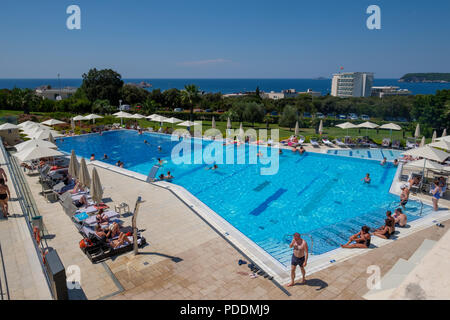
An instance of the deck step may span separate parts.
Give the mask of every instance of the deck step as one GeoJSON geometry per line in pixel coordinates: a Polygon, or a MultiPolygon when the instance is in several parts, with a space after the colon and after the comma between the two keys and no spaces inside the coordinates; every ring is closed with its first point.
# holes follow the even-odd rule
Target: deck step
{"type": "Polygon", "coordinates": [[[392,293],[403,281],[406,277],[416,266],[415,264],[403,259],[399,259],[389,271],[385,275],[381,280],[381,289],[372,289],[362,297],[368,300],[383,300],[388,298],[392,293]]]}
{"type": "Polygon", "coordinates": [[[425,239],[421,245],[413,254],[409,259],[408,261],[416,265],[420,263],[427,253],[433,248],[436,243],[436,241],[425,239]]]}

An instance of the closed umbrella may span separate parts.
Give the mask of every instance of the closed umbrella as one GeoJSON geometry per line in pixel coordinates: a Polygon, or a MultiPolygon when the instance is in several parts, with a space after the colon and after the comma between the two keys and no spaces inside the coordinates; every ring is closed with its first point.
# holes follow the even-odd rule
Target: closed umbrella
{"type": "Polygon", "coordinates": [[[72,177],[73,178],[77,178],[79,173],[80,167],[80,165],[75,154],[75,152],[76,151],[72,150],[69,165],[68,172],[72,177]]]}
{"type": "Polygon", "coordinates": [[[424,147],[425,145],[425,136],[423,136],[421,140],[420,147],[424,147]]]}
{"type": "Polygon", "coordinates": [[[228,117],[227,122],[227,129],[231,129],[232,127],[232,125],[230,117],[228,117]]]}
{"type": "Polygon", "coordinates": [[[432,142],[435,142],[437,137],[437,135],[436,131],[434,131],[432,137],[432,142]]]}
{"type": "Polygon", "coordinates": [[[414,136],[417,140],[420,136],[420,124],[418,123],[416,127],[415,134],[414,136]]]}
{"type": "Polygon", "coordinates": [[[54,119],[50,119],[44,122],[42,122],[43,125],[54,126],[54,125],[65,124],[65,122],[58,120],[54,119]]]}
{"type": "Polygon", "coordinates": [[[211,126],[214,130],[216,127],[215,117],[213,115],[212,120],[212,124],[211,126]]]}
{"type": "Polygon", "coordinates": [[[75,122],[73,118],[71,120],[71,126],[72,130],[75,130],[75,122]]]}
{"type": "Polygon", "coordinates": [[[243,124],[242,122],[240,123],[239,136],[243,142],[245,133],[244,131],[243,124]]]}
{"type": "Polygon", "coordinates": [[[53,149],[57,149],[57,147],[55,144],[48,141],[43,140],[31,139],[33,140],[29,140],[16,145],[15,146],[16,150],[19,152],[20,152],[28,148],[32,148],[37,146],[42,147],[50,148],[53,149]]]}
{"type": "Polygon", "coordinates": [[[447,135],[447,131],[445,128],[442,135],[442,137],[446,137],[447,135]]]}
{"type": "Polygon", "coordinates": [[[97,204],[102,202],[103,193],[103,189],[100,180],[98,173],[96,168],[94,167],[92,171],[92,177],[90,187],[90,194],[92,198],[97,204]]]}
{"type": "Polygon", "coordinates": [[[84,158],[82,158],[80,164],[80,169],[78,173],[78,179],[81,185],[88,187],[90,186],[91,181],[88,169],[87,168],[86,162],[84,158]]]}
{"type": "Polygon", "coordinates": [[[25,149],[13,155],[22,161],[29,161],[38,159],[52,157],[57,156],[61,156],[64,154],[56,150],[44,147],[43,147],[35,146],[37,147],[33,147],[25,149]]]}
{"type": "Polygon", "coordinates": [[[299,135],[299,123],[300,122],[296,121],[295,129],[294,133],[296,137],[297,136],[299,135]]]}
{"type": "Polygon", "coordinates": [[[323,129],[323,120],[321,120],[319,126],[319,131],[320,135],[322,135],[323,129]]]}
{"type": "Polygon", "coordinates": [[[50,133],[48,139],[48,141],[54,144],[55,144],[55,140],[51,132],[50,133]]]}

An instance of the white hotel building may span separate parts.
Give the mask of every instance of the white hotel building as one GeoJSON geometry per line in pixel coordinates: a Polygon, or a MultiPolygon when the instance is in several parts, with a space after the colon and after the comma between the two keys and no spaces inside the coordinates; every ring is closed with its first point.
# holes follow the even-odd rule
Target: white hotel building
{"type": "Polygon", "coordinates": [[[331,94],[332,96],[343,97],[370,97],[372,93],[372,89],[374,78],[374,74],[365,72],[350,72],[344,73],[333,74],[331,94]]]}

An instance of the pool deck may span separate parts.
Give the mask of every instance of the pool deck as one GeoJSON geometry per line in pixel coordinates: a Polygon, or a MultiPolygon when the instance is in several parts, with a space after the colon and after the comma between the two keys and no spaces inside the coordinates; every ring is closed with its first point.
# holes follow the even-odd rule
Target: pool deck
{"type": "MultiPolygon", "coordinates": [[[[140,250],[140,255],[134,256],[132,252],[100,264],[92,264],[78,247],[81,236],[58,203],[49,203],[40,194],[41,188],[35,175],[26,177],[48,232],[54,236],[49,242],[58,252],[65,267],[75,265],[80,266],[83,297],[90,299],[293,299],[361,299],[367,291],[367,267],[374,264],[379,265],[383,274],[389,270],[399,258],[408,259],[424,239],[439,240],[448,229],[449,219],[441,218],[446,228],[437,228],[431,220],[415,228],[405,229],[403,234],[395,240],[373,239],[377,249],[359,250],[339,250],[342,256],[334,255],[336,263],[329,263],[329,256],[323,256],[321,261],[309,260],[307,285],[298,285],[287,289],[281,288],[274,282],[262,277],[252,279],[246,266],[239,266],[237,260],[242,259],[248,261],[248,257],[253,258],[253,253],[238,249],[226,236],[212,228],[196,210],[183,201],[170,190],[97,166],[101,182],[105,189],[104,194],[105,202],[111,206],[125,201],[132,209],[137,196],[141,196],[145,202],[141,205],[138,221],[138,228],[143,229],[148,245],[140,250]]],[[[328,148],[305,147],[307,151],[327,153],[328,148]]],[[[450,202],[443,199],[440,204],[448,209],[450,202]]],[[[131,224],[131,217],[122,217],[126,225],[131,224]]],[[[279,283],[285,284],[286,277],[277,278],[279,283]]],[[[424,195],[424,201],[430,200],[424,195]]]]}

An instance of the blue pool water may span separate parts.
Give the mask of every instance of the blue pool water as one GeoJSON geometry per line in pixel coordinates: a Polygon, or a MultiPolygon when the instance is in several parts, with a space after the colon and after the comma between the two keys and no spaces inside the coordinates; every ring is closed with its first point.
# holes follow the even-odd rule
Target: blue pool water
{"type": "MultiPolygon", "coordinates": [[[[74,149],[77,155],[89,158],[93,152],[99,160],[105,152],[110,158],[107,162],[113,164],[120,160],[124,162],[127,169],[147,175],[154,164],[161,158],[167,161],[158,174],[170,171],[175,178],[172,182],[182,186],[287,267],[292,253],[288,246],[291,238],[287,237],[295,232],[312,234],[313,242],[312,250],[314,254],[321,254],[337,248],[365,224],[371,227],[382,225],[385,217],[385,211],[395,209],[394,201],[398,202],[398,197],[389,193],[389,189],[396,170],[391,164],[381,167],[378,162],[355,158],[311,153],[301,156],[286,149],[279,159],[279,172],[274,175],[260,175],[260,169],[268,165],[260,164],[220,164],[218,170],[206,170],[212,165],[204,164],[174,164],[171,158],[171,149],[179,143],[172,142],[170,136],[147,133],[139,135],[134,131],[120,131],[105,132],[102,136],[97,134],[66,138],[57,142],[61,150],[68,152],[74,149]],[[363,184],[362,179],[369,172],[373,182],[369,185],[363,184]],[[158,145],[162,147],[162,152],[157,150],[158,145]],[[144,144],[144,140],[149,141],[150,145],[144,144]]],[[[411,222],[419,217],[420,205],[413,201],[409,201],[406,212],[411,222]]],[[[233,148],[217,142],[209,142],[193,139],[191,143],[199,147],[202,142],[204,149],[214,146],[221,148],[233,148]]],[[[246,152],[234,153],[234,160],[242,160],[258,146],[239,146],[246,152]]],[[[263,148],[264,158],[272,150],[263,148]]],[[[426,207],[422,214],[427,214],[430,208],[426,207]]],[[[186,153],[182,155],[194,156],[186,153]]]]}
{"type": "Polygon", "coordinates": [[[402,151],[389,149],[354,149],[350,150],[346,149],[347,150],[329,150],[327,154],[343,156],[352,157],[371,160],[376,160],[381,161],[385,156],[388,161],[392,161],[392,160],[401,158],[402,151]]]}

